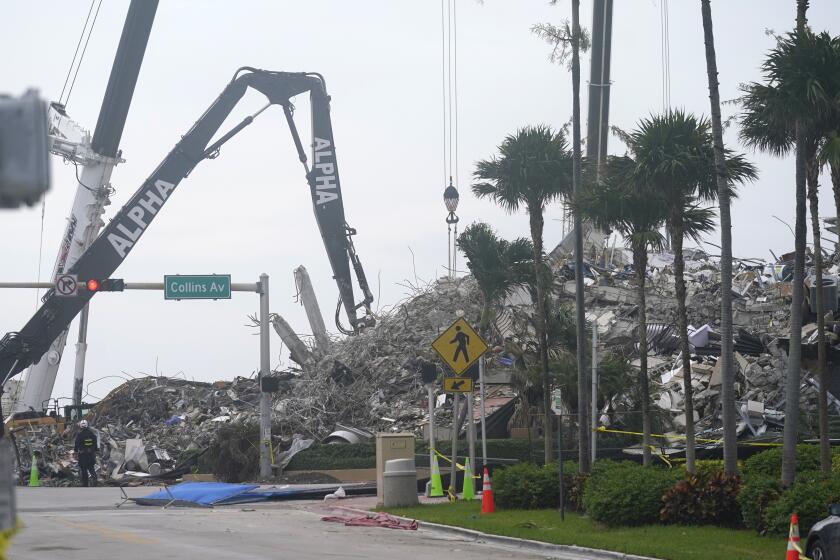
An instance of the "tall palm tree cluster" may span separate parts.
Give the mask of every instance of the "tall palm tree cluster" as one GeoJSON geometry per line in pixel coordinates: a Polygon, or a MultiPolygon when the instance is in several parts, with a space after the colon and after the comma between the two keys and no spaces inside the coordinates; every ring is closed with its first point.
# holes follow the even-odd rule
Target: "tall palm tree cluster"
{"type": "MultiPolygon", "coordinates": [[[[541,376],[546,429],[549,425],[551,378],[548,353],[551,318],[557,311],[543,250],[544,213],[547,205],[558,200],[570,206],[578,217],[622,237],[632,255],[638,299],[638,389],[642,419],[644,464],[651,464],[651,395],[647,366],[646,291],[649,252],[663,249],[667,231],[673,252],[680,358],[684,385],[686,469],[694,473],[694,422],[683,249],[685,239],[698,241],[719,224],[721,235],[722,416],[725,470],[733,475],[737,468],[734,389],[731,285],[732,271],[730,200],[736,196],[738,186],[757,179],[757,169],[743,155],[724,146],[710,0],[700,0],[711,111],[711,119],[673,108],[640,119],[632,131],[617,133],[627,149],[624,155],[608,157],[600,166],[580,158],[579,110],[573,111],[573,139],[567,139],[565,129],[555,130],[545,125],[525,126],[504,139],[496,156],[475,164],[473,191],[476,196],[493,200],[509,212],[524,210],[529,217],[531,239],[500,240],[487,224],[473,224],[458,240],[485,297],[481,328],[486,334],[494,311],[515,286],[533,286],[538,362],[541,376]]],[[[806,23],[807,0],[798,0],[796,30],[778,37],[763,63],[763,81],[741,85],[739,136],[744,145],[780,156],[796,154],[796,237],[784,445],[783,482],[790,485],[794,480],[805,268],[806,199],[810,207],[814,254],[813,283],[822,285],[823,252],[818,215],[818,189],[821,170],[829,167],[834,193],[834,210],[840,224],[840,38],[812,31],[806,23]]],[[[820,387],[820,434],[824,468],[830,469],[826,396],[826,348],[822,290],[816,290],[820,387]]],[[[588,39],[577,27],[578,0],[572,0],[573,28],[563,36],[575,55],[588,39]]],[[[550,438],[546,437],[546,462],[552,458],[550,438]]],[[[578,365],[578,387],[587,375],[578,365]]]]}

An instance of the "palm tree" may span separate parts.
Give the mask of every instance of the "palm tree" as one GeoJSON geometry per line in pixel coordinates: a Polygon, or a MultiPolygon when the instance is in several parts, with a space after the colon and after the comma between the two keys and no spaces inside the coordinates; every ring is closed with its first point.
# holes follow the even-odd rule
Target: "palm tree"
{"type": "MultiPolygon", "coordinates": [[[[784,485],[792,484],[795,477],[795,447],[797,435],[798,398],[791,399],[791,395],[798,395],[801,363],[802,283],[804,276],[804,255],[806,239],[805,200],[809,201],[814,245],[816,286],[821,287],[823,267],[818,208],[819,174],[823,161],[830,161],[822,156],[831,152],[832,137],[840,96],[840,60],[838,42],[826,33],[815,35],[804,26],[804,10],[800,4],[798,23],[801,29],[778,39],[776,47],[770,52],[763,66],[766,82],[745,85],[744,110],[741,135],[748,145],[782,156],[796,148],[796,213],[794,280],[791,314],[791,338],[786,396],[784,443],[785,447],[782,475],[784,485]]],[[[817,289],[815,298],[818,332],[818,369],[820,381],[819,412],[819,425],[821,448],[821,465],[824,472],[830,472],[831,462],[828,436],[826,350],[822,289],[817,289]]]]}
{"type": "Polygon", "coordinates": [[[525,238],[518,238],[510,242],[499,238],[491,226],[482,222],[476,222],[467,227],[458,237],[458,247],[464,254],[467,260],[467,265],[477,283],[482,296],[483,305],[479,328],[481,335],[486,336],[492,319],[494,306],[500,303],[517,287],[528,281],[533,253],[532,242],[525,238]]]}
{"type": "MultiPolygon", "coordinates": [[[[694,473],[694,428],[690,352],[687,327],[686,290],[684,271],[683,240],[686,236],[698,242],[701,234],[714,228],[713,212],[701,204],[716,200],[717,188],[713,143],[709,121],[678,110],[670,110],[661,115],[655,115],[640,122],[638,129],[629,134],[629,149],[636,163],[632,171],[630,180],[638,189],[654,193],[663,201],[667,212],[666,225],[672,241],[677,307],[677,326],[680,342],[685,398],[686,466],[688,472],[694,473]]],[[[733,185],[756,177],[755,168],[740,155],[725,151],[727,184],[733,197],[733,185]]]]}
{"type": "Polygon", "coordinates": [[[639,370],[638,381],[641,404],[643,433],[643,465],[651,464],[651,427],[649,379],[647,372],[646,281],[648,250],[661,250],[664,246],[664,238],[659,230],[665,221],[666,215],[664,203],[655,199],[655,193],[646,193],[634,188],[628,180],[632,180],[632,171],[636,164],[631,157],[609,157],[598,182],[589,181],[576,198],[573,209],[602,229],[619,233],[632,253],[634,269],[636,273],[639,306],[638,317],[639,370]]]}
{"type": "MultiPolygon", "coordinates": [[[[581,119],[580,114],[580,64],[581,30],[579,22],[580,0],[572,0],[572,44],[573,124],[573,190],[576,194],[582,188],[581,119]]],[[[578,395],[579,471],[583,474],[590,472],[589,440],[591,435],[587,426],[587,392],[585,384],[586,370],[583,352],[579,350],[577,354],[578,384],[578,395]]],[[[576,312],[577,330],[577,345],[581,350],[585,344],[585,318],[583,284],[583,228],[581,218],[576,215],[574,223],[575,240],[576,312]]]]}
{"type": "MultiPolygon", "coordinates": [[[[487,160],[477,162],[473,176],[476,180],[472,187],[473,193],[480,198],[490,198],[510,213],[523,209],[528,213],[531,237],[533,245],[533,264],[536,277],[537,297],[535,303],[537,330],[543,381],[545,425],[550,426],[551,414],[551,402],[546,333],[546,292],[543,275],[539,273],[543,265],[543,238],[544,220],[543,213],[546,205],[559,197],[571,195],[571,159],[567,142],[562,130],[555,132],[547,125],[521,127],[516,133],[505,138],[499,148],[499,155],[487,160]]],[[[552,457],[551,437],[544,439],[545,462],[550,462],[552,457]]]]}
{"type": "MultiPolygon", "coordinates": [[[[550,58],[551,62],[563,63],[571,53],[569,68],[572,75],[573,97],[573,172],[572,177],[573,191],[577,192],[582,187],[582,172],[580,100],[580,51],[587,51],[590,45],[590,38],[587,32],[580,27],[579,18],[580,0],[572,0],[572,10],[571,27],[567,20],[560,26],[549,24],[540,24],[532,27],[532,31],[553,46],[550,58]]],[[[577,361],[578,367],[578,405],[579,467],[580,473],[588,473],[590,469],[590,456],[589,449],[590,435],[586,419],[587,406],[585,377],[586,371],[583,354],[579,352],[577,361]]],[[[576,314],[578,345],[584,345],[585,327],[583,271],[583,230],[581,221],[576,216],[574,225],[575,245],[576,297],[576,314]]],[[[559,0],[550,0],[549,4],[556,5],[559,0]]]]}
{"type": "Polygon", "coordinates": [[[719,208],[721,243],[721,259],[720,263],[721,283],[720,291],[721,305],[721,394],[724,458],[724,469],[727,474],[734,475],[737,471],[737,445],[734,385],[734,348],[732,310],[732,245],[729,191],[726,180],[725,158],[718,77],[710,0],[701,0],[701,11],[704,33],[708,84],[710,95],[714,158],[719,208]]]}

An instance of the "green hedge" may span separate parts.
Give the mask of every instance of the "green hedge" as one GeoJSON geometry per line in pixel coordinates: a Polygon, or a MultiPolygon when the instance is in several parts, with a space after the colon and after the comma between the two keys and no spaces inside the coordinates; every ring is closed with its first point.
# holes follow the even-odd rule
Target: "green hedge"
{"type": "Polygon", "coordinates": [[[668,469],[657,467],[644,467],[636,463],[628,462],[597,461],[584,492],[583,503],[586,512],[593,520],[611,526],[632,526],[658,522],[662,496],[682,475],[680,469],[668,469]]]}
{"type": "MultiPolygon", "coordinates": [[[[494,469],[493,480],[494,499],[500,508],[521,509],[559,508],[559,476],[557,463],[541,466],[530,463],[520,463],[515,465],[494,469]]],[[[582,512],[582,498],[587,476],[578,474],[578,465],[573,462],[564,462],[564,472],[563,481],[565,506],[570,510],[582,512]]]]}
{"type": "MultiPolygon", "coordinates": [[[[768,476],[781,478],[781,470],[783,449],[779,446],[752,456],[744,462],[744,473],[745,477],[758,476],[768,476]]],[[[799,475],[820,469],[819,446],[803,444],[796,447],[796,468],[799,475]]]]}
{"type": "Polygon", "coordinates": [[[840,502],[840,477],[836,476],[824,477],[818,474],[814,474],[800,477],[794,485],[784,491],[780,497],[766,508],[764,519],[767,533],[782,536],[788,534],[791,513],[798,513],[800,534],[806,534],[815,523],[827,515],[829,504],[840,502]]]}
{"type": "Polygon", "coordinates": [[[763,535],[766,531],[765,515],[769,506],[779,499],[783,491],[780,478],[776,476],[758,475],[754,474],[745,479],[737,499],[741,509],[744,525],[763,535]]]}

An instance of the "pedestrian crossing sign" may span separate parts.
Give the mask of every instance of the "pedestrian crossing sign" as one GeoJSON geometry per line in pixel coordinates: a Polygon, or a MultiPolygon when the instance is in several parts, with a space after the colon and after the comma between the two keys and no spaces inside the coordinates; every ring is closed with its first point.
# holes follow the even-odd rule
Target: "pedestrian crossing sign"
{"type": "Polygon", "coordinates": [[[463,318],[459,318],[432,343],[432,347],[446,364],[455,374],[460,376],[484,354],[488,348],[487,344],[463,318]]]}

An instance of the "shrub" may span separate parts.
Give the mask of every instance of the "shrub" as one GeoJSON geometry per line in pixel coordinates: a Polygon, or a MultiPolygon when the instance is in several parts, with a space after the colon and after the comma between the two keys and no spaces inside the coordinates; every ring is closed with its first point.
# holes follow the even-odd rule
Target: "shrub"
{"type": "Polygon", "coordinates": [[[833,454],[832,459],[831,471],[836,474],[840,472],[840,454],[833,454]]]}
{"type": "MultiPolygon", "coordinates": [[[[493,486],[494,497],[500,508],[526,509],[558,508],[559,504],[558,468],[557,463],[541,466],[526,462],[494,470],[493,486]]],[[[571,510],[580,511],[581,507],[583,489],[587,476],[577,474],[577,464],[570,462],[564,462],[564,496],[566,507],[571,510]]]]}
{"type": "Polygon", "coordinates": [[[783,492],[780,498],[766,508],[765,519],[767,533],[778,535],[787,535],[791,513],[797,513],[799,520],[799,526],[801,534],[805,533],[818,521],[826,516],[829,504],[837,502],[840,498],[840,477],[824,478],[817,474],[803,476],[792,486],[783,492]]]}
{"type": "Polygon", "coordinates": [[[565,466],[564,467],[564,496],[566,507],[571,510],[579,512],[584,512],[583,499],[587,482],[588,482],[589,476],[585,474],[580,474],[575,470],[566,475],[565,466]]]}
{"type": "Polygon", "coordinates": [[[740,476],[727,475],[722,472],[717,472],[708,476],[700,495],[701,517],[705,522],[719,526],[734,527],[743,525],[740,507],[737,500],[741,487],[740,476]]]}
{"type": "Polygon", "coordinates": [[[736,500],[740,487],[740,477],[727,475],[720,471],[711,471],[711,474],[690,475],[685,479],[679,481],[666,491],[662,498],[662,507],[660,511],[660,518],[663,522],[695,525],[702,524],[710,524],[733,527],[741,524],[741,515],[739,506],[736,500]]]}
{"type": "Polygon", "coordinates": [[[630,526],[658,522],[662,496],[680,477],[681,472],[677,469],[670,470],[657,467],[646,467],[630,462],[620,462],[598,461],[584,491],[584,507],[587,513],[593,520],[612,526],[626,525],[630,526]]]}
{"type": "Polygon", "coordinates": [[[495,470],[493,484],[494,496],[500,508],[523,509],[533,509],[555,507],[559,502],[559,493],[557,471],[553,468],[553,473],[547,468],[528,463],[522,463],[495,470]]]}
{"type": "Polygon", "coordinates": [[[242,424],[234,423],[224,425],[218,430],[216,439],[207,453],[208,461],[217,480],[232,483],[237,483],[256,479],[259,469],[259,426],[254,423],[242,424]]]}
{"type": "Polygon", "coordinates": [[[683,480],[677,481],[671,488],[667,489],[662,498],[662,506],[660,512],[660,520],[666,523],[676,523],[683,524],[700,523],[699,497],[704,482],[699,475],[689,475],[683,480]]]}
{"type": "Polygon", "coordinates": [[[741,509],[742,517],[745,526],[755,530],[763,535],[766,531],[765,515],[766,511],[782,495],[782,488],[779,476],[753,475],[745,479],[737,499],[741,509]]]}
{"type": "MultiPolygon", "coordinates": [[[[781,477],[781,469],[783,448],[777,447],[754,455],[746,460],[744,466],[744,473],[748,478],[755,475],[781,477]]],[[[811,471],[816,471],[820,469],[819,446],[803,444],[796,447],[796,464],[797,472],[801,474],[811,471]]]]}

